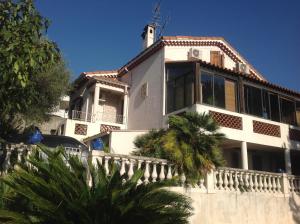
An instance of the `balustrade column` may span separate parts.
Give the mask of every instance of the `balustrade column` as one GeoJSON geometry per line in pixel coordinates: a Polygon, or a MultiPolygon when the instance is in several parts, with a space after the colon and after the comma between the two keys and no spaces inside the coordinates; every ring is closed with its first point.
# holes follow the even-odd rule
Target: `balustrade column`
{"type": "Polygon", "coordinates": [[[161,162],[161,166],[160,175],[159,174],[160,181],[164,180],[165,178],[165,173],[164,168],[166,164],[165,162],[161,162]]]}
{"type": "Polygon", "coordinates": [[[135,161],[135,159],[130,159],[129,161],[130,161],[129,169],[128,172],[128,176],[130,180],[131,178],[132,177],[134,173],[133,168],[135,161]]]}
{"type": "Polygon", "coordinates": [[[243,141],[241,144],[241,155],[242,165],[242,169],[248,170],[248,159],[247,146],[247,142],[243,141]]]}

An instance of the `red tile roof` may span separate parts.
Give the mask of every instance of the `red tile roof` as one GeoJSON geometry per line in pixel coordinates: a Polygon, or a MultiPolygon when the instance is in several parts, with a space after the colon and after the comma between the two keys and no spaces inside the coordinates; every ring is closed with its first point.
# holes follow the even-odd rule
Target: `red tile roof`
{"type": "Polygon", "coordinates": [[[188,36],[163,36],[152,45],[139,54],[120,69],[119,70],[120,75],[126,73],[125,68],[129,70],[133,69],[136,66],[144,61],[156,52],[165,46],[216,46],[218,47],[235,62],[243,62],[247,63],[250,67],[250,72],[256,76],[260,79],[265,80],[265,78],[245,59],[222,37],[210,37],[188,36]]]}
{"type": "Polygon", "coordinates": [[[215,65],[212,64],[205,61],[199,60],[198,61],[202,66],[207,67],[213,68],[218,70],[221,71],[227,72],[244,78],[248,80],[262,85],[281,92],[300,98],[300,92],[295,91],[269,82],[265,80],[262,80],[258,78],[252,74],[246,74],[239,72],[226,68],[215,65]]]}
{"type": "Polygon", "coordinates": [[[92,76],[93,77],[88,77],[89,79],[93,79],[100,82],[101,83],[111,85],[120,86],[125,87],[123,86],[128,86],[128,84],[120,81],[116,79],[106,77],[92,76]]]}
{"type": "Polygon", "coordinates": [[[217,66],[201,60],[199,60],[201,64],[215,68],[227,72],[237,75],[241,76],[252,81],[259,83],[265,86],[279,90],[297,97],[300,97],[300,93],[271,83],[265,80],[262,75],[252,67],[223,37],[210,37],[188,36],[164,36],[158,40],[127,63],[118,70],[102,70],[90,72],[85,72],[81,74],[85,77],[79,77],[77,81],[79,81],[83,78],[88,76],[98,80],[99,81],[115,81],[115,84],[126,85],[126,83],[121,82],[117,80],[119,76],[121,76],[141,63],[165,46],[217,46],[235,62],[241,62],[243,61],[250,65],[250,74],[246,75],[233,70],[217,66]]]}

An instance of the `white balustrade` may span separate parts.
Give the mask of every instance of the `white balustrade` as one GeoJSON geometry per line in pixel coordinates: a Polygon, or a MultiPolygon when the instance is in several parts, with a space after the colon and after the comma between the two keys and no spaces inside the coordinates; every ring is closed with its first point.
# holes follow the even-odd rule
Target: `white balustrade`
{"type": "Polygon", "coordinates": [[[298,176],[288,175],[288,179],[289,187],[290,192],[299,193],[300,193],[300,177],[298,176]]]}
{"type": "MultiPolygon", "coordinates": [[[[224,192],[253,192],[279,194],[300,193],[300,177],[291,175],[275,173],[229,168],[225,168],[221,167],[211,172],[211,178],[204,176],[199,179],[194,187],[201,189],[200,193],[213,190],[218,190],[224,192]]],[[[90,157],[92,161],[92,164],[97,165],[97,161],[104,166],[105,171],[109,176],[112,171],[112,164],[118,164],[120,174],[124,180],[131,178],[138,169],[140,169],[144,171],[143,175],[138,182],[140,184],[166,180],[177,176],[180,184],[185,186],[186,180],[186,175],[174,165],[163,159],[135,156],[106,153],[99,151],[91,151],[83,155],[86,157],[90,157]]],[[[10,163],[13,152],[17,152],[16,158],[19,162],[24,156],[28,157],[31,152],[28,148],[23,145],[9,146],[6,150],[6,157],[4,161],[3,168],[4,171],[8,170],[11,165],[10,163]]],[[[67,155],[83,156],[82,151],[74,148],[68,148],[66,151],[67,155]]]]}
{"type": "Polygon", "coordinates": [[[172,179],[173,175],[177,172],[173,166],[166,160],[146,157],[134,156],[115,154],[109,153],[105,153],[101,151],[92,151],[91,153],[93,161],[96,158],[103,158],[105,162],[104,163],[105,170],[109,174],[111,173],[111,169],[110,162],[118,163],[120,167],[120,173],[123,177],[127,178],[131,178],[134,174],[136,170],[141,169],[145,172],[142,177],[138,182],[139,184],[160,181],[167,179],[172,179]]]}
{"type": "MultiPolygon", "coordinates": [[[[216,173],[216,181],[215,185],[217,189],[224,191],[239,192],[237,191],[246,192],[257,192],[261,191],[269,193],[282,193],[283,191],[281,183],[283,179],[282,174],[272,173],[257,171],[247,170],[228,168],[220,168],[215,171],[216,173]]],[[[295,179],[290,179],[289,184],[293,184],[292,189],[295,189],[296,184],[295,183],[295,179]]],[[[300,177],[297,183],[300,183],[300,177]]]]}

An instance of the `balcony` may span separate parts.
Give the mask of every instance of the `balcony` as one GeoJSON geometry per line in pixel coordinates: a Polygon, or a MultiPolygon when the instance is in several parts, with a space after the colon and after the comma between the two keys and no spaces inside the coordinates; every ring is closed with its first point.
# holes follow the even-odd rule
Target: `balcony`
{"type": "Polygon", "coordinates": [[[85,113],[87,112],[73,110],[71,115],[71,119],[74,120],[82,121],[87,122],[92,122],[92,123],[104,121],[103,122],[115,123],[120,124],[124,124],[125,119],[123,115],[117,114],[116,115],[104,112],[90,113],[85,113]]]}

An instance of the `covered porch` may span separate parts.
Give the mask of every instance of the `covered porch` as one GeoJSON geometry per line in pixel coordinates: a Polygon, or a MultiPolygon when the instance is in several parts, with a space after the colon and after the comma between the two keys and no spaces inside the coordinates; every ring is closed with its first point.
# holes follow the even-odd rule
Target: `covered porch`
{"type": "Polygon", "coordinates": [[[246,170],[250,170],[270,172],[278,173],[299,174],[298,171],[297,159],[300,155],[299,151],[282,148],[264,145],[251,143],[243,141],[238,141],[234,140],[226,139],[222,145],[222,149],[223,153],[226,163],[226,167],[243,169],[246,170]]]}
{"type": "Polygon", "coordinates": [[[87,85],[80,94],[76,94],[73,98],[70,106],[69,119],[82,121],[87,122],[105,122],[121,124],[125,124],[127,115],[128,95],[128,87],[126,84],[119,81],[105,78],[101,77],[93,77],[93,82],[87,85]]]}

